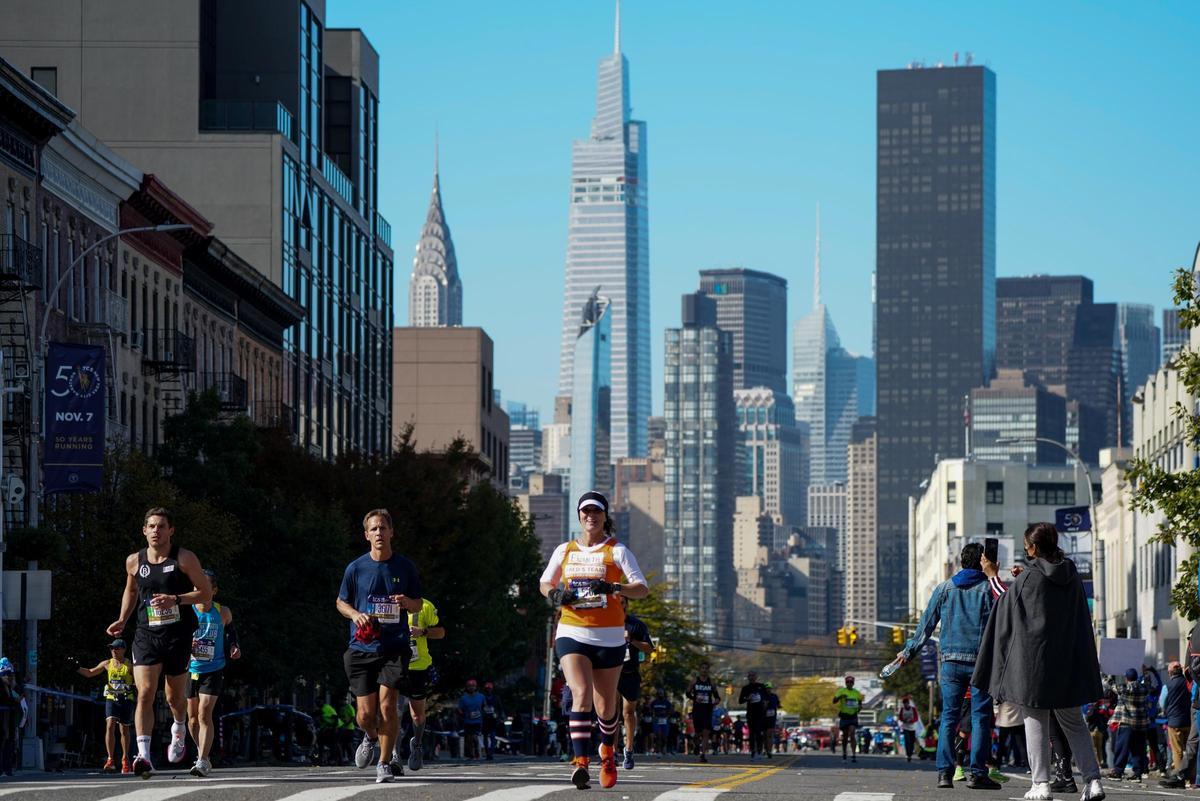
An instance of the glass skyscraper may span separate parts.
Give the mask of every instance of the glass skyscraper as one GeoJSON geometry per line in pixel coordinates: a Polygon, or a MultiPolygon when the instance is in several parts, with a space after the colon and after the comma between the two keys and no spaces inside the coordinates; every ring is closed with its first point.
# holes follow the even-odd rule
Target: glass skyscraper
{"type": "Polygon", "coordinates": [[[701,270],[700,290],[715,301],[718,327],[732,334],[734,347],[734,389],[765,387],[780,395],[787,393],[787,280],[773,274],[741,268],[701,270]]]}
{"type": "MultiPolygon", "coordinates": [[[[576,496],[591,489],[608,495],[611,491],[612,477],[611,434],[612,354],[612,318],[610,302],[594,293],[585,304],[578,324],[573,357],[572,408],[569,493],[576,496]]],[[[577,533],[582,530],[577,515],[572,515],[570,530],[577,533]]]]}
{"type": "Polygon", "coordinates": [[[707,638],[728,637],[731,627],[729,600],[736,590],[733,563],[733,520],[736,486],[735,465],[736,429],[732,369],[732,335],[717,328],[715,304],[702,293],[684,296],[682,327],[665,330],[664,410],[666,423],[664,456],[665,478],[665,518],[663,541],[664,579],[673,583],[672,595],[692,609],[707,638]]]}
{"type": "MultiPolygon", "coordinates": [[[[1123,378],[1123,401],[1127,404],[1132,397],[1159,368],[1161,359],[1161,332],[1155,322],[1155,309],[1152,305],[1136,303],[1117,303],[1118,325],[1124,373],[1123,378]]],[[[1127,439],[1132,435],[1129,431],[1124,435],[1127,439]]]]}
{"type": "Polygon", "coordinates": [[[600,60],[596,111],[589,139],[574,141],[573,150],[565,285],[562,323],[559,396],[571,395],[574,378],[573,361],[581,309],[596,289],[610,301],[612,322],[612,459],[646,455],[646,421],[650,414],[651,398],[646,123],[630,119],[628,64],[620,49],[620,22],[618,5],[614,52],[600,60]]]}
{"type": "Polygon", "coordinates": [[[872,551],[877,567],[878,616],[896,621],[909,612],[907,592],[909,499],[940,458],[964,453],[964,398],[972,388],[984,385],[993,373],[996,337],[995,226],[996,74],[982,66],[913,68],[880,71],[877,76],[877,470],[877,547],[872,551]]]}

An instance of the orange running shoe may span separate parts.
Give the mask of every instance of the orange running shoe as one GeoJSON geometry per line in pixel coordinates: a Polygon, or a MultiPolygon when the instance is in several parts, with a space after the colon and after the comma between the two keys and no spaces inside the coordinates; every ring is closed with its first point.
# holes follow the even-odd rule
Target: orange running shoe
{"type": "Polygon", "coordinates": [[[573,784],[581,790],[590,788],[590,780],[589,769],[590,761],[588,757],[575,757],[572,761],[572,765],[574,769],[571,778],[573,784]]]}
{"type": "Polygon", "coordinates": [[[130,761],[128,758],[124,758],[122,763],[122,767],[121,774],[132,774],[132,769],[130,761]]]}
{"type": "Polygon", "coordinates": [[[116,773],[116,767],[113,759],[109,756],[104,764],[102,770],[105,773],[116,773]]]}
{"type": "Polygon", "coordinates": [[[617,782],[617,770],[615,758],[615,750],[613,746],[609,745],[601,744],[599,748],[599,754],[601,759],[600,778],[601,788],[612,788],[617,782]]]}

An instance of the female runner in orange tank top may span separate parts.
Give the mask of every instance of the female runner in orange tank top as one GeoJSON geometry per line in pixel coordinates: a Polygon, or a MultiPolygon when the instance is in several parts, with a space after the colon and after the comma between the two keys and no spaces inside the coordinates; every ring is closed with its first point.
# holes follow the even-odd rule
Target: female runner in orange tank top
{"type": "Polygon", "coordinates": [[[589,757],[593,707],[600,726],[601,787],[613,787],[616,782],[615,739],[621,707],[616,689],[626,650],[624,614],[619,598],[641,599],[649,593],[644,577],[632,552],[615,538],[605,496],[593,491],[582,494],[577,507],[582,533],[579,538],[559,545],[541,577],[541,592],[561,612],[555,636],[555,650],[572,695],[573,705],[568,717],[574,755],[572,781],[580,790],[589,787],[589,757]]]}

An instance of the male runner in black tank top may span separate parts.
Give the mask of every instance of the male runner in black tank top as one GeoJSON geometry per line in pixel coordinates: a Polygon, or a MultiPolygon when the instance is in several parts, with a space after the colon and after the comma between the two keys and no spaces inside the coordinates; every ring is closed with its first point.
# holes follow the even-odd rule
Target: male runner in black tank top
{"type": "Polygon", "coordinates": [[[134,679],[138,692],[135,718],[138,752],[133,764],[134,772],[146,779],[153,770],[149,749],[154,720],[153,706],[160,675],[165,675],[166,699],[173,713],[172,740],[168,750],[168,761],[181,762],[186,752],[186,673],[196,621],[191,605],[211,603],[212,593],[210,582],[195,554],[171,543],[174,532],[169,511],[154,507],[145,513],[143,530],[148,546],[126,558],[127,580],[122,597],[120,616],[107,629],[111,636],[120,636],[131,614],[136,613],[132,655],[134,679]]]}

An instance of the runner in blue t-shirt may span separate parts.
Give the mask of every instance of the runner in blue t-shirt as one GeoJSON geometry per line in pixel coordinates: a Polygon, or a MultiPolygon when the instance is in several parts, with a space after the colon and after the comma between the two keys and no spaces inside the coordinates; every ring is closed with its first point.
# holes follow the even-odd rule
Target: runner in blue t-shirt
{"type": "Polygon", "coordinates": [[[355,765],[361,769],[370,763],[374,750],[378,747],[377,783],[390,782],[393,775],[388,764],[398,731],[398,690],[403,684],[411,654],[408,612],[419,612],[422,606],[421,589],[416,569],[412,562],[392,550],[393,524],[386,509],[374,509],[364,517],[364,535],[370,546],[369,552],[350,563],[345,572],[337,600],[337,610],[351,622],[349,646],[344,656],[344,663],[351,690],[357,701],[357,723],[366,733],[355,754],[355,765]]]}
{"type": "Polygon", "coordinates": [[[479,752],[482,741],[483,709],[485,702],[485,696],[477,690],[477,683],[475,679],[468,679],[465,685],[466,691],[457,704],[463,727],[464,749],[464,756],[468,759],[474,759],[479,757],[479,752]]]}

